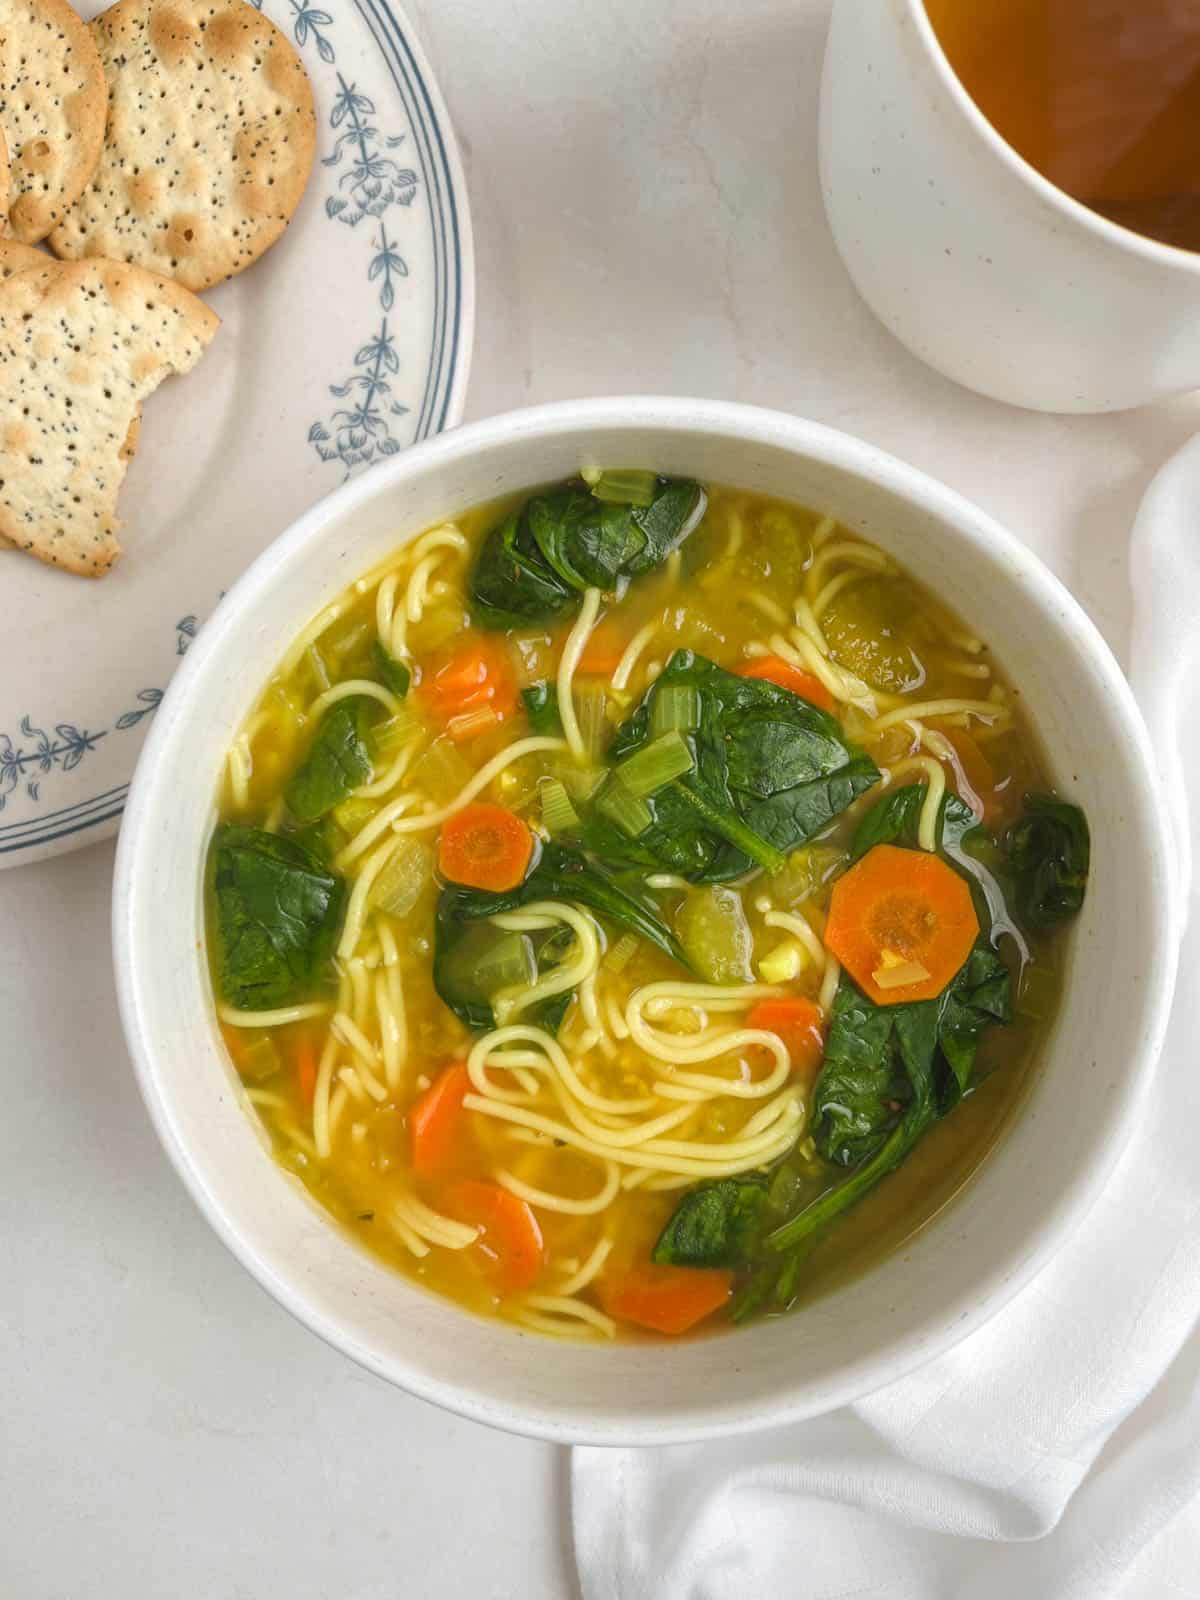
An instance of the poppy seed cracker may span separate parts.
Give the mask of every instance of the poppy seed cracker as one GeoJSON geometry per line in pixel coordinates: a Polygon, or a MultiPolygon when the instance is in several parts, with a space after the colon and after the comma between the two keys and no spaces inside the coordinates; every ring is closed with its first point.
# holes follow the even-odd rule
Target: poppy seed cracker
{"type": "Polygon", "coordinates": [[[246,268],[279,237],[296,209],[311,169],[317,139],[311,85],[296,53],[279,28],[245,0],[121,0],[90,25],[108,80],[109,114],[105,144],[93,180],[50,237],[51,248],[63,258],[100,257],[128,261],[171,277],[198,292],[246,268]]]}
{"type": "Polygon", "coordinates": [[[28,244],[45,237],[83,191],[100,157],[107,112],[107,91],[100,59],[88,27],[65,0],[0,0],[0,124],[8,145],[11,192],[4,209],[13,237],[28,244]]]}
{"type": "Polygon", "coordinates": [[[129,439],[144,400],[168,374],[186,372],[196,363],[218,326],[217,315],[179,284],[136,267],[104,261],[35,266],[0,283],[0,533],[23,550],[65,570],[87,576],[104,576],[120,553],[115,501],[127,467],[129,439]]]}

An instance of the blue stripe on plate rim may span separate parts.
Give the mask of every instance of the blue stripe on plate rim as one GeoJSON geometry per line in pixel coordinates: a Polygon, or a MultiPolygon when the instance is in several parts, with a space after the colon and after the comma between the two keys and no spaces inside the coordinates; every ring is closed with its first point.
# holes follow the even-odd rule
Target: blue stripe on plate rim
{"type": "MultiPolygon", "coordinates": [[[[458,161],[451,155],[438,111],[405,32],[385,0],[354,0],[354,5],[375,40],[408,115],[430,204],[434,240],[435,298],[433,343],[423,398],[414,433],[416,441],[441,431],[458,418],[451,416],[451,407],[460,396],[458,379],[470,356],[462,348],[465,297],[463,230],[452,172],[458,161]]],[[[0,855],[28,850],[95,827],[120,817],[130,785],[126,783],[74,805],[0,827],[0,855]]]]}

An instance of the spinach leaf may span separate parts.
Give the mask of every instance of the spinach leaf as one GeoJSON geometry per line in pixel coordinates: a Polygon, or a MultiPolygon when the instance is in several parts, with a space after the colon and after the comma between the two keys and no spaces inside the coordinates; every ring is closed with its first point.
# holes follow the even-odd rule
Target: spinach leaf
{"type": "Polygon", "coordinates": [[[325,980],[345,904],[345,884],[297,840],[251,828],[223,825],[217,828],[212,846],[219,985],[222,996],[229,1004],[249,1010],[268,1009],[301,1001],[325,980]]]}
{"type": "Polygon", "coordinates": [[[409,668],[390,654],[377,638],[373,644],[371,653],[373,665],[377,676],[385,687],[401,698],[406,697],[411,681],[411,674],[409,668]]]}
{"type": "Polygon", "coordinates": [[[577,607],[578,595],[558,577],[542,556],[528,527],[527,506],[510,513],[488,536],[480,550],[469,583],[469,597],[473,617],[480,627],[506,629],[554,619],[577,607]]]}
{"type": "Polygon", "coordinates": [[[658,568],[675,549],[680,547],[700,523],[707,508],[707,497],[703,488],[692,480],[665,480],[648,507],[634,509],[632,516],[644,542],[640,551],[625,565],[624,574],[632,579],[658,568]]]}
{"type": "Polygon", "coordinates": [[[1025,800],[1025,814],[1009,831],[1004,844],[1015,883],[1016,910],[1021,921],[1031,929],[1047,928],[1077,913],[1083,905],[1090,863],[1090,835],[1085,815],[1079,807],[1043,794],[1029,794],[1025,800]]]}
{"type": "Polygon", "coordinates": [[[562,735],[562,724],[559,710],[557,686],[551,681],[539,681],[523,689],[521,693],[532,731],[535,735],[558,736],[562,735]]]}
{"type": "Polygon", "coordinates": [[[910,1098],[904,1064],[897,1047],[891,1008],[876,1007],[848,978],[842,978],[835,999],[822,1070],[814,1091],[812,1132],[820,1155],[838,1165],[853,1167],[874,1152],[910,1098]]]}
{"type": "Polygon", "coordinates": [[[843,1183],[832,1188],[767,1238],[767,1248],[775,1253],[802,1251],[818,1232],[849,1209],[884,1178],[900,1166],[937,1119],[929,1078],[918,1061],[910,1099],[903,1113],[883,1136],[874,1153],[860,1164],[843,1183]]]}
{"type": "MultiPolygon", "coordinates": [[[[853,864],[878,843],[895,843],[914,848],[918,846],[919,823],[927,792],[927,784],[914,784],[886,793],[863,815],[855,831],[851,844],[850,857],[853,864]]],[[[939,812],[938,842],[948,848],[960,846],[966,835],[979,826],[978,819],[967,804],[948,789],[942,800],[939,812]]]]}
{"type": "Polygon", "coordinates": [[[569,487],[532,499],[528,506],[529,528],[545,560],[565,583],[580,592],[591,585],[612,592],[624,581],[653,570],[686,539],[702,518],[708,501],[702,487],[690,480],[659,480],[649,506],[601,502],[586,488],[569,487]]]}
{"type": "Polygon", "coordinates": [[[366,696],[355,696],[335,703],[324,714],[304,760],[288,782],[284,792],[289,811],[300,823],[316,822],[350,794],[351,790],[370,780],[373,768],[366,739],[371,702],[366,696]]]}
{"type": "Polygon", "coordinates": [[[310,853],[325,866],[329,866],[346,842],[346,835],[332,815],[328,815],[318,821],[288,832],[284,836],[310,853]]]}
{"type": "Polygon", "coordinates": [[[767,1196],[766,1179],[762,1177],[732,1177],[701,1185],[685,1193],[663,1230],[652,1252],[652,1260],[659,1264],[699,1267],[745,1265],[757,1238],[767,1196]]]}
{"type": "Polygon", "coordinates": [[[647,799],[652,825],[633,840],[599,818],[589,819],[585,838],[601,857],[678,872],[697,882],[718,882],[737,877],[756,864],[777,871],[788,852],[818,834],[858,796],[878,780],[878,770],[868,757],[848,745],[837,720],[796,695],[767,681],[736,676],[691,651],[676,651],[639,707],[617,732],[610,755],[619,761],[650,741],[654,703],[659,693],[673,685],[692,686],[700,696],[700,727],[686,735],[695,763],[693,771],[665,786],[647,799]]]}
{"type": "Polygon", "coordinates": [[[611,592],[628,565],[641,553],[645,543],[629,505],[601,503],[586,490],[568,487],[531,500],[527,509],[530,531],[545,561],[568,587],[579,592],[593,586],[611,592]]]}
{"type": "Polygon", "coordinates": [[[649,505],[607,502],[596,498],[587,488],[571,484],[533,497],[487,536],[473,570],[469,586],[473,614],[480,626],[504,628],[551,620],[574,608],[588,586],[616,592],[628,581],[654,569],[691,534],[703,516],[707,502],[703,488],[691,480],[658,480],[649,505]]]}
{"type": "Polygon", "coordinates": [[[774,1253],[806,1244],[814,1232],[845,1211],[901,1163],[931,1125],[954,1108],[968,1086],[983,1028],[1010,1020],[1010,980],[1007,967],[982,939],[946,990],[934,1000],[878,1008],[844,975],[835,1001],[823,1067],[814,1092],[812,1134],[818,1153],[833,1164],[854,1169],[846,1180],[823,1195],[770,1236],[767,1244],[774,1253]]]}
{"type": "MultiPolygon", "coordinates": [[[[573,900],[640,935],[685,967],[689,965],[681,946],[650,903],[638,900],[578,851],[553,841],[543,845],[537,862],[521,885],[511,891],[495,892],[447,884],[440,893],[436,917],[433,974],[435,989],[448,1006],[471,1028],[483,1031],[495,1025],[491,1007],[484,996],[470,994],[460,978],[455,953],[469,926],[544,898],[573,900]]],[[[561,1008],[554,1026],[564,1011],[568,998],[553,1000],[561,1008]]],[[[542,1014],[542,1025],[551,1025],[542,1014]]]]}
{"type": "Polygon", "coordinates": [[[1011,1019],[1011,981],[1008,969],[992,949],[982,941],[976,945],[966,963],[942,997],[938,1027],[938,1045],[950,1073],[942,1077],[939,1088],[939,1106],[942,1114],[951,1109],[967,1088],[980,1038],[985,1028],[992,1023],[1006,1025],[1011,1019]]]}

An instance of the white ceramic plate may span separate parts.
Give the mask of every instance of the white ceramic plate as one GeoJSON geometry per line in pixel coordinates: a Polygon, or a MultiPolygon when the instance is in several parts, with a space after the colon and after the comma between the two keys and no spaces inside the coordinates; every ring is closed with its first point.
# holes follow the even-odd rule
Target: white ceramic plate
{"type": "Polygon", "coordinates": [[[70,577],[13,552],[0,553],[0,868],[89,844],[115,831],[137,756],[171,673],[221,594],[278,532],[347,477],[460,420],[468,372],[474,309],[473,257],[465,185],[446,110],[407,20],[390,0],[255,0],[292,38],[314,83],[319,126],[317,158],[307,192],[286,235],[259,264],[206,296],[224,323],[194,373],[166,383],[147,403],[139,447],[121,496],[124,555],[111,575],[99,582],[70,577]]]}

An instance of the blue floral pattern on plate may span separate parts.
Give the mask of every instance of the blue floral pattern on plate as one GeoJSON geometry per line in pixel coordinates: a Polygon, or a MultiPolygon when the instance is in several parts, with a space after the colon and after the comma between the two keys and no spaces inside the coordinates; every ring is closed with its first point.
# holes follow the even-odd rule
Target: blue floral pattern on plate
{"type": "MultiPolygon", "coordinates": [[[[347,281],[338,308],[351,310],[343,368],[324,384],[330,403],[297,441],[320,470],[332,468],[328,488],[458,419],[469,349],[462,348],[470,321],[469,228],[449,130],[412,47],[409,26],[385,0],[264,0],[248,0],[289,32],[312,78],[320,117],[319,149],[304,208],[344,239],[337,270],[347,281]],[[414,248],[431,281],[432,343],[418,366],[406,324],[404,294],[412,292],[414,248]]],[[[109,831],[120,813],[137,748],[163,697],[164,686],[131,689],[108,713],[56,715],[0,704],[0,866],[44,855],[109,831]],[[78,774],[94,771],[109,786],[80,790],[78,774]]],[[[166,632],[172,648],[145,650],[168,677],[167,663],[184,655],[204,620],[199,607],[184,614],[166,632]]]]}

